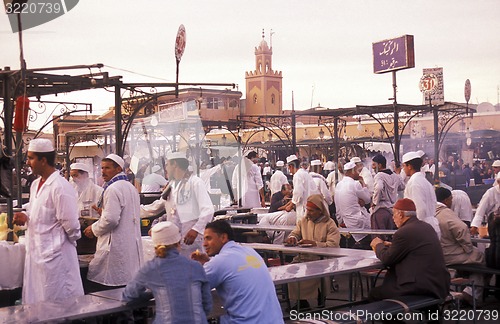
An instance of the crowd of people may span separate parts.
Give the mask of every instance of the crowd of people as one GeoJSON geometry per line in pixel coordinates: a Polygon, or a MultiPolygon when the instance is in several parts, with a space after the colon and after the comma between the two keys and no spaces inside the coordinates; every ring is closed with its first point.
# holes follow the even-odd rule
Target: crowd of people
{"type": "MultiPolygon", "coordinates": [[[[35,139],[29,143],[27,164],[38,178],[32,182],[26,211],[14,214],[14,224],[27,226],[26,239],[26,258],[22,301],[26,304],[44,301],[62,301],[94,291],[124,287],[123,300],[130,301],[148,296],[147,290],[155,296],[157,309],[155,323],[205,323],[212,306],[210,289],[215,287],[227,312],[221,319],[221,323],[283,322],[281,307],[264,260],[253,250],[235,243],[232,228],[226,221],[213,221],[214,207],[208,189],[215,181],[205,181],[190,171],[189,159],[184,152],[174,152],[167,155],[164,169],[157,165],[152,166],[150,175],[143,178],[141,192],[160,192],[160,198],[152,203],[141,205],[138,187],[131,183],[124,158],[112,153],[101,160],[102,187],[94,184],[90,176],[92,169],[85,163],[70,164],[70,182],[63,178],[55,165],[55,151],[51,140],[35,139]],[[89,266],[85,287],[80,277],[76,243],[81,235],[97,239],[96,252],[89,266]],[[150,232],[157,257],[147,262],[143,260],[141,233],[141,218],[164,214],[153,222],[150,232]],[[82,229],[78,220],[83,217],[95,218],[94,223],[82,229]]],[[[211,175],[227,186],[225,190],[242,208],[260,208],[270,204],[269,213],[260,216],[260,224],[296,225],[292,232],[269,232],[270,239],[274,244],[304,245],[322,247],[347,246],[351,248],[372,250],[389,270],[382,285],[370,291],[370,299],[382,299],[407,294],[420,294],[443,298],[448,294],[450,277],[445,266],[458,263],[492,264],[498,256],[495,245],[489,249],[486,256],[471,244],[471,235],[477,234],[479,227],[500,217],[500,160],[492,163],[494,183],[481,200],[473,218],[472,205],[465,192],[433,186],[425,176],[434,169],[424,152],[407,152],[401,159],[402,165],[389,166],[385,157],[379,153],[368,160],[355,157],[335,163],[331,158],[324,163],[318,159],[308,161],[293,154],[272,166],[268,163],[259,168],[258,152],[251,151],[227,169],[222,162],[219,169],[211,175]],[[355,234],[341,238],[338,227],[357,229],[386,229],[397,230],[393,236],[355,234]]],[[[310,299],[317,298],[319,307],[323,304],[326,292],[321,291],[317,279],[299,285],[289,284],[290,299],[302,302],[299,308],[308,308],[310,299]]],[[[479,301],[481,290],[463,292],[470,299],[479,301]]],[[[308,262],[318,257],[302,255],[291,262],[308,262]]],[[[472,274],[477,284],[487,280],[478,274],[472,274]]],[[[451,164],[455,173],[466,168],[451,164]]]]}

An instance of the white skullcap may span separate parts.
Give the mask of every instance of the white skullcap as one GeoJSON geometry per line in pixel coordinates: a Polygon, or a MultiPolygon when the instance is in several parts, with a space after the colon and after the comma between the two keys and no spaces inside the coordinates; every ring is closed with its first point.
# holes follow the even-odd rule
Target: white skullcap
{"type": "Polygon", "coordinates": [[[88,173],[91,173],[91,167],[84,163],[74,163],[70,165],[70,169],[73,170],[79,170],[84,171],[88,173]]]}
{"type": "Polygon", "coordinates": [[[426,154],[425,153],[423,150],[419,150],[415,152],[421,157],[422,157],[426,154]]]}
{"type": "Polygon", "coordinates": [[[355,168],[356,167],[356,163],[351,161],[347,163],[346,163],[343,168],[344,168],[344,171],[347,171],[355,168]]]}
{"type": "Polygon", "coordinates": [[[187,159],[185,152],[172,152],[167,154],[167,160],[180,159],[187,159]]]}
{"type": "Polygon", "coordinates": [[[492,167],[500,167],[500,160],[495,160],[492,165],[492,167]]]}
{"type": "Polygon", "coordinates": [[[178,227],[173,223],[169,221],[164,221],[158,223],[152,227],[151,232],[152,240],[155,246],[162,245],[171,245],[180,242],[181,238],[180,232],[178,227]]]}
{"type": "Polygon", "coordinates": [[[277,167],[283,167],[284,166],[284,162],[282,161],[277,161],[276,164],[277,167]]]}
{"type": "Polygon", "coordinates": [[[51,140],[39,138],[40,139],[35,139],[31,140],[28,147],[28,151],[40,153],[52,152],[55,151],[54,147],[51,140]]]}
{"type": "Polygon", "coordinates": [[[317,159],[318,160],[312,160],[311,162],[311,166],[320,166],[322,165],[321,161],[317,159]]]}
{"type": "Polygon", "coordinates": [[[292,161],[297,160],[298,160],[298,157],[295,155],[291,155],[287,157],[286,160],[287,164],[290,164],[292,161]]]}
{"type": "Polygon", "coordinates": [[[412,160],[417,158],[421,158],[420,154],[417,152],[415,152],[411,151],[413,152],[407,152],[407,153],[403,155],[402,160],[403,163],[405,163],[412,160]]]}
{"type": "Polygon", "coordinates": [[[117,163],[123,170],[125,162],[124,161],[121,157],[115,154],[110,154],[104,159],[109,159],[117,163]]]}
{"type": "Polygon", "coordinates": [[[161,170],[161,167],[158,165],[154,165],[152,168],[152,173],[155,173],[161,170]]]}
{"type": "Polygon", "coordinates": [[[360,163],[362,162],[360,158],[358,157],[353,157],[349,160],[351,161],[349,162],[360,163]]]}

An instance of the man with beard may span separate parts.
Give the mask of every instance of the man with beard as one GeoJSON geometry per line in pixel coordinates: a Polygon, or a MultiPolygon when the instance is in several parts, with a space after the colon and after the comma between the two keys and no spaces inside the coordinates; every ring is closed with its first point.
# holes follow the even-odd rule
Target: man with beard
{"type": "Polygon", "coordinates": [[[77,191],[78,195],[78,209],[80,213],[80,216],[87,217],[92,217],[97,218],[100,216],[97,211],[90,207],[96,204],[101,196],[103,191],[103,188],[96,185],[89,176],[91,169],[87,164],[83,163],[74,163],[70,165],[70,176],[74,185],[74,187],[77,191]]]}

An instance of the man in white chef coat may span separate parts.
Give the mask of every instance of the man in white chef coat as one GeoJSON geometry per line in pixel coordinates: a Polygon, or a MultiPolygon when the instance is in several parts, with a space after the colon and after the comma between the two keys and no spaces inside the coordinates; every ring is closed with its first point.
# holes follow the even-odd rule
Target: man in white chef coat
{"type": "Polygon", "coordinates": [[[415,204],[416,208],[417,218],[430,224],[436,232],[439,239],[441,234],[440,233],[439,222],[435,216],[436,212],[435,205],[436,207],[437,202],[434,188],[421,171],[421,167],[423,162],[421,153],[415,152],[408,152],[402,156],[403,168],[406,175],[410,177],[404,192],[404,197],[412,200],[415,204]]]}
{"type": "Polygon", "coordinates": [[[214,210],[213,204],[211,200],[206,186],[202,179],[188,171],[189,163],[184,152],[174,152],[167,155],[167,173],[169,180],[172,184],[172,198],[174,209],[168,219],[178,226],[181,232],[181,254],[189,257],[191,253],[197,250],[203,251],[203,234],[205,230],[205,226],[212,221],[214,210]]]}
{"type": "Polygon", "coordinates": [[[101,161],[102,176],[105,182],[103,195],[95,209],[101,214],[99,220],[86,228],[83,233],[90,238],[97,237],[96,253],[89,265],[87,279],[93,283],[89,288],[87,292],[123,286],[130,282],[143,263],[143,253],[140,226],[140,199],[137,190],[128,180],[127,175],[123,172],[124,160],[116,154],[110,154],[101,161]]]}
{"type": "Polygon", "coordinates": [[[18,213],[14,215],[13,223],[19,225],[27,224],[26,239],[26,256],[25,260],[22,299],[23,304],[30,304],[40,302],[60,302],[73,299],[84,294],[76,248],[76,241],[81,237],[77,206],[77,194],[73,187],[60,174],[54,167],[56,154],[52,142],[46,139],[34,139],[29,144],[27,156],[27,163],[35,174],[41,176],[32,182],[30,193],[30,200],[26,206],[26,213],[18,213]]]}
{"type": "Polygon", "coordinates": [[[310,195],[315,194],[320,194],[320,193],[313,179],[305,168],[300,167],[300,161],[296,155],[291,155],[286,158],[289,171],[293,176],[293,187],[292,200],[287,206],[285,210],[288,212],[295,208],[298,221],[306,215],[306,208],[307,199],[310,195]]]}
{"type": "Polygon", "coordinates": [[[254,151],[250,151],[243,157],[238,165],[233,172],[232,181],[233,192],[237,192],[240,200],[241,198],[241,206],[245,208],[252,208],[265,207],[264,185],[260,169],[256,163],[258,160],[258,154],[254,151]]]}
{"type": "Polygon", "coordinates": [[[271,197],[277,192],[281,191],[282,185],[286,184],[288,183],[288,179],[286,175],[284,174],[282,170],[284,166],[284,162],[282,161],[277,161],[276,164],[276,170],[270,179],[270,185],[269,185],[271,193],[271,197]]]}

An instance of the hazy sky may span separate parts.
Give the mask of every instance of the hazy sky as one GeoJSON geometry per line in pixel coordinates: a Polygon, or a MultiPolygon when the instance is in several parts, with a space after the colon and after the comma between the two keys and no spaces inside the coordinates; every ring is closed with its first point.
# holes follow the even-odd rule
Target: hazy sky
{"type": "MultiPolygon", "coordinates": [[[[392,96],[391,74],[374,75],[372,65],[372,43],[406,34],[415,35],[415,68],[397,72],[398,103],[418,104],[422,101],[418,85],[423,68],[444,67],[444,93],[446,101],[464,102],[464,82],[469,78],[472,85],[471,103],[490,102],[497,104],[497,88],[500,84],[500,1],[496,0],[414,0],[410,1],[370,0],[255,0],[251,1],[213,0],[149,0],[145,1],[115,0],[81,0],[77,6],[62,17],[24,32],[24,50],[28,68],[84,64],[103,63],[110,75],[122,75],[125,82],[175,82],[174,42],[179,25],[184,24],[187,35],[187,44],[180,68],[180,82],[214,82],[237,83],[240,91],[245,92],[245,72],[255,69],[254,49],[260,42],[263,27],[269,44],[269,33],[272,28],[273,68],[283,73],[283,109],[291,109],[292,90],[295,98],[295,108],[301,110],[320,104],[328,108],[349,107],[359,104],[372,105],[389,103],[392,96]],[[119,68],[154,77],[150,78],[115,69],[119,68]]],[[[19,68],[19,51],[17,34],[12,34],[6,13],[0,14],[0,67],[9,66],[13,69],[19,68]]],[[[61,96],[56,99],[92,102],[95,110],[103,111],[114,104],[113,97],[101,90],[61,96]]]]}

